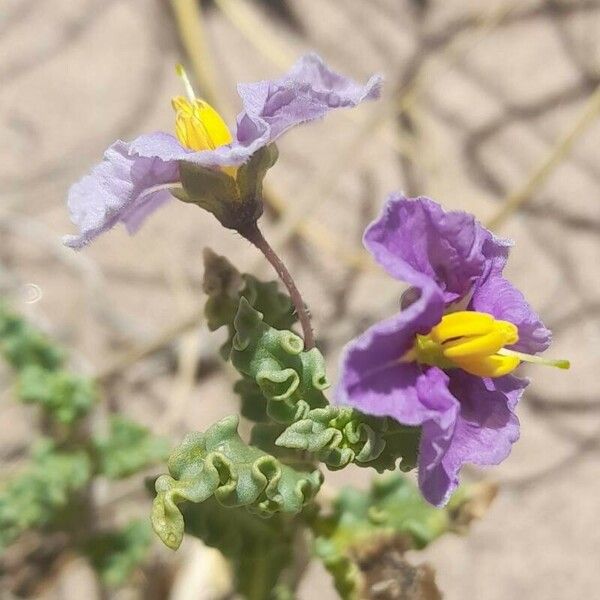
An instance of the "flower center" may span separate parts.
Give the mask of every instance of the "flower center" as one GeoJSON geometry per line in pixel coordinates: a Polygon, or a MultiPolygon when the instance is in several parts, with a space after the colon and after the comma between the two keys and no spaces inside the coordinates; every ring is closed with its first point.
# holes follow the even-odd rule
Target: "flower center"
{"type": "Polygon", "coordinates": [[[216,110],[205,101],[196,97],[188,77],[182,65],[177,65],[176,69],[183,82],[188,97],[179,96],[172,98],[172,106],[176,113],[175,126],[176,135],[180,143],[184,146],[194,151],[210,150],[231,143],[232,135],[223,119],[216,110]]]}
{"type": "Polygon", "coordinates": [[[484,377],[500,377],[513,371],[522,361],[540,363],[565,369],[570,367],[568,361],[560,360],[548,360],[514,351],[504,348],[519,342],[517,326],[507,321],[497,320],[489,314],[473,311],[457,311],[443,316],[441,321],[426,335],[418,335],[412,348],[402,360],[415,360],[420,363],[439,367],[443,369],[460,368],[473,375],[484,377]]]}

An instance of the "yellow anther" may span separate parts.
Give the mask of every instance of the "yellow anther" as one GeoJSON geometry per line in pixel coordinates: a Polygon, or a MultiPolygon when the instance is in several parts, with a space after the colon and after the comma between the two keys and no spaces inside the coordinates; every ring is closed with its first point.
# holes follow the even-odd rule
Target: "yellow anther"
{"type": "Polygon", "coordinates": [[[505,348],[519,342],[518,328],[508,321],[497,320],[490,314],[473,311],[460,311],[444,315],[441,321],[426,335],[418,335],[412,348],[399,360],[404,361],[415,361],[444,369],[459,368],[473,375],[484,377],[499,377],[511,373],[522,362],[528,362],[568,369],[570,365],[567,360],[552,360],[526,354],[505,348]]]}
{"type": "Polygon", "coordinates": [[[478,356],[487,356],[492,355],[505,346],[515,344],[518,340],[518,330],[513,324],[503,321],[494,321],[491,331],[483,335],[473,335],[461,337],[450,341],[443,344],[443,353],[447,358],[454,359],[461,357],[478,356]]]}
{"type": "Polygon", "coordinates": [[[501,356],[496,354],[489,356],[478,356],[455,358],[452,361],[459,367],[471,374],[483,377],[500,377],[510,373],[517,368],[521,361],[518,358],[510,356],[501,356]]]}
{"type": "Polygon", "coordinates": [[[188,97],[178,96],[172,99],[172,106],[176,113],[175,127],[176,135],[181,144],[194,151],[209,150],[231,143],[232,135],[224,121],[217,111],[204,100],[196,98],[193,89],[185,71],[181,65],[176,66],[177,73],[182,79],[188,97]]]}
{"type": "Polygon", "coordinates": [[[445,368],[460,368],[474,375],[489,377],[498,377],[509,373],[519,365],[520,359],[514,356],[501,356],[497,353],[506,346],[514,344],[518,341],[518,331],[516,326],[510,322],[497,320],[490,314],[473,311],[461,311],[445,315],[427,336],[418,336],[412,351],[419,362],[445,368]]]}
{"type": "Polygon", "coordinates": [[[443,343],[451,339],[465,336],[484,335],[492,331],[494,323],[494,319],[490,314],[471,311],[460,311],[445,315],[440,323],[434,327],[430,333],[431,338],[438,343],[443,343]]]}

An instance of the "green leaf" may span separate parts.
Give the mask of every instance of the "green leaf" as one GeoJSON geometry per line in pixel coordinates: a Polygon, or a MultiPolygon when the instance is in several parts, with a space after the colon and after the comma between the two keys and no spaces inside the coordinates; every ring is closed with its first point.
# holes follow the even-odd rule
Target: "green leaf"
{"type": "Polygon", "coordinates": [[[61,366],[64,360],[64,352],[55,345],[44,335],[20,317],[11,312],[0,302],[0,352],[13,368],[19,370],[30,365],[36,365],[50,370],[57,369],[61,366]]]}
{"type": "Polygon", "coordinates": [[[217,255],[209,249],[204,249],[204,273],[203,288],[208,297],[205,307],[205,314],[209,328],[212,332],[226,325],[228,332],[228,339],[222,347],[220,352],[224,360],[228,360],[231,350],[232,340],[235,334],[234,321],[241,297],[246,298],[250,305],[265,315],[265,323],[279,329],[290,329],[297,319],[291,302],[288,296],[280,292],[277,281],[262,282],[251,275],[241,275],[229,262],[225,257],[217,255]]]}
{"type": "Polygon", "coordinates": [[[87,414],[95,402],[96,394],[93,383],[90,379],[78,376],[63,370],[49,370],[38,365],[27,365],[21,370],[17,382],[17,396],[22,402],[41,406],[55,421],[66,425],[70,425],[87,414]]]}
{"type": "Polygon", "coordinates": [[[166,439],[155,436],[146,428],[121,416],[112,416],[110,423],[110,429],[107,436],[94,438],[93,443],[99,472],[112,479],[117,479],[129,476],[151,465],[165,460],[169,454],[169,444],[166,439]]]}
{"type": "Polygon", "coordinates": [[[177,505],[185,500],[200,504],[212,496],[224,506],[244,506],[253,511],[266,516],[279,512],[294,514],[300,512],[305,505],[312,500],[323,482],[320,471],[300,472],[280,463],[272,456],[259,449],[245,444],[237,434],[238,416],[230,416],[215,424],[204,433],[190,433],[169,458],[169,475],[162,475],[156,482],[157,495],[154,501],[152,519],[155,531],[167,546],[176,549],[182,541],[184,526],[183,516],[177,505]]]}
{"type": "MultiPolygon", "coordinates": [[[[447,507],[439,509],[432,506],[425,501],[417,488],[405,477],[397,472],[383,477],[376,478],[368,491],[361,491],[351,488],[343,489],[333,504],[332,514],[325,516],[316,516],[311,525],[315,534],[315,551],[333,577],[337,588],[343,599],[356,600],[361,599],[364,580],[359,564],[361,557],[384,544],[391,544],[404,549],[421,549],[445,533],[457,530],[457,514],[480,493],[460,490],[453,497],[447,507]]],[[[492,499],[488,497],[486,507],[492,499]]]]}
{"type": "Polygon", "coordinates": [[[91,537],[84,545],[82,550],[105,584],[111,587],[117,587],[125,584],[133,572],[147,559],[152,540],[152,532],[149,522],[145,519],[131,521],[123,529],[102,532],[91,537]]]}
{"type": "Polygon", "coordinates": [[[348,407],[331,406],[311,410],[305,417],[288,426],[275,442],[277,446],[307,451],[313,454],[331,470],[341,469],[352,463],[362,466],[370,466],[381,472],[385,470],[395,470],[399,461],[400,468],[405,471],[412,469],[416,464],[420,429],[401,426],[390,419],[374,417],[370,417],[348,407]]]}
{"type": "Polygon", "coordinates": [[[270,417],[276,421],[284,423],[290,423],[304,417],[310,409],[327,406],[327,401],[322,391],[330,387],[325,372],[325,361],[316,347],[304,353],[302,339],[290,331],[277,330],[265,322],[261,313],[254,309],[246,299],[242,297],[234,321],[235,335],[232,342],[231,361],[238,371],[255,382],[268,401],[267,410],[270,417]]]}
{"type": "Polygon", "coordinates": [[[9,481],[0,494],[0,548],[6,546],[28,529],[46,527],[58,522],[63,516],[63,511],[70,506],[76,494],[83,490],[91,476],[91,465],[88,455],[82,451],[58,451],[51,442],[46,441],[37,448],[32,458],[33,462],[24,472],[9,481]]]}
{"type": "Polygon", "coordinates": [[[212,497],[199,505],[187,505],[184,509],[186,533],[199,538],[208,546],[216,548],[230,561],[235,579],[235,590],[245,598],[257,598],[263,599],[277,597],[272,592],[276,586],[282,572],[291,562],[293,538],[296,524],[294,519],[280,513],[266,519],[241,508],[224,507],[212,497]]]}

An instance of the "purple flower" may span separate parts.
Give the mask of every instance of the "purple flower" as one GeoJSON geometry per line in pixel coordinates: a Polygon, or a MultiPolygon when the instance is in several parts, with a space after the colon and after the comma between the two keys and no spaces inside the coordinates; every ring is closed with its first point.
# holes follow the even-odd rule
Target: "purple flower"
{"type": "MultiPolygon", "coordinates": [[[[378,98],[382,77],[374,76],[363,86],[330,70],[316,54],[308,54],[300,59],[290,71],[280,79],[239,85],[238,90],[244,108],[237,118],[237,127],[233,136],[216,111],[205,102],[196,98],[184,72],[180,69],[188,96],[174,98],[172,103],[176,113],[176,135],[160,132],[141,136],[129,143],[117,141],[105,152],[104,161],[70,189],[68,203],[71,218],[80,234],[65,237],[64,244],[79,249],[119,222],[123,222],[130,232],[135,232],[149,214],[172,197],[172,193],[181,199],[199,204],[212,212],[227,226],[230,215],[221,216],[219,203],[229,202],[230,213],[244,201],[261,202],[253,196],[260,195],[255,179],[261,178],[277,157],[272,154],[260,159],[250,170],[240,168],[271,145],[280,136],[293,126],[322,117],[332,109],[356,106],[364,100],[378,98]],[[230,197],[239,193],[238,187],[246,191],[246,197],[230,197]]],[[[262,209],[261,203],[249,211],[257,219],[262,209]]]]}
{"type": "Polygon", "coordinates": [[[350,405],[367,414],[393,417],[401,423],[422,428],[419,456],[419,485],[426,499],[436,505],[443,505],[457,485],[459,469],[466,463],[485,465],[497,464],[506,458],[519,435],[519,425],[514,409],[528,381],[511,374],[521,361],[538,362],[568,368],[567,361],[546,361],[533,355],[546,349],[552,337],[521,293],[502,276],[511,242],[496,237],[465,212],[445,212],[438,204],[427,198],[408,199],[400,195],[389,197],[381,215],[365,232],[364,243],[376,260],[394,278],[405,281],[411,286],[403,298],[401,312],[375,325],[346,346],[341,363],[341,377],[336,396],[339,403],[350,405]]]}

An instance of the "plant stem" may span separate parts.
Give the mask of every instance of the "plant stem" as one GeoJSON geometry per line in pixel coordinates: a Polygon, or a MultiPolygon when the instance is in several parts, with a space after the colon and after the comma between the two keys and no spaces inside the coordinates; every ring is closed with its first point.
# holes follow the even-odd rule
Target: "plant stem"
{"type": "Polygon", "coordinates": [[[301,295],[291,275],[283,262],[264,237],[257,224],[253,224],[238,232],[258,249],[259,249],[275,270],[287,289],[298,316],[303,333],[305,350],[311,350],[315,345],[314,336],[308,311],[301,295]]]}

